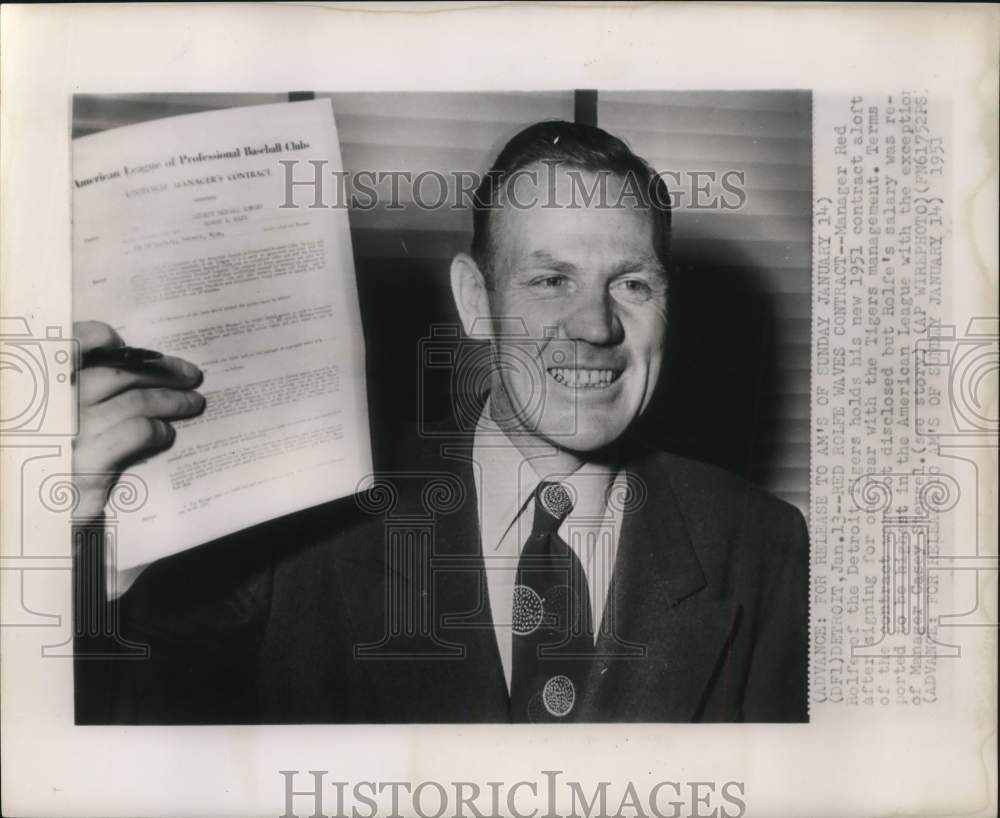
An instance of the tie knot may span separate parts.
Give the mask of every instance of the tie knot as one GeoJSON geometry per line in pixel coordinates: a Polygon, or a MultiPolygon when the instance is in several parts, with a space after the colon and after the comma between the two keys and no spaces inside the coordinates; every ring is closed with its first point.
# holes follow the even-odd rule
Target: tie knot
{"type": "Polygon", "coordinates": [[[573,500],[567,487],[560,483],[543,481],[538,487],[536,494],[535,528],[548,531],[555,531],[573,509],[573,500]]]}

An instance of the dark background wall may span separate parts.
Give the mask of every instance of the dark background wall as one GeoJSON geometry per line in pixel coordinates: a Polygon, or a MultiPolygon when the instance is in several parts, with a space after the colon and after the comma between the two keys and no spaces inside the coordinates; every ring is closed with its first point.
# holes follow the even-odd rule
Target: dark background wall
{"type": "MultiPolygon", "coordinates": [[[[659,170],[680,174],[686,195],[675,210],[672,235],[674,267],[668,365],[660,392],[646,419],[646,432],[660,447],[729,468],[808,511],[811,237],[811,98],[808,92],[565,92],[529,93],[315,93],[332,101],[346,172],[371,169],[450,172],[457,169],[484,172],[507,139],[527,124],[544,119],[585,119],[621,137],[659,170]],[[729,170],[742,173],[746,200],[739,209],[699,208],[689,184],[694,170],[720,176],[729,170]]],[[[404,197],[402,209],[351,210],[351,231],[366,340],[369,399],[376,464],[386,463],[395,427],[448,413],[453,385],[447,372],[426,370],[420,359],[421,343],[437,326],[458,324],[448,285],[448,265],[455,252],[469,249],[472,213],[458,209],[423,210],[404,197]]],[[[73,104],[73,136],[171,115],[288,100],[288,94],[145,94],[141,95],[78,95],[73,104]]]]}

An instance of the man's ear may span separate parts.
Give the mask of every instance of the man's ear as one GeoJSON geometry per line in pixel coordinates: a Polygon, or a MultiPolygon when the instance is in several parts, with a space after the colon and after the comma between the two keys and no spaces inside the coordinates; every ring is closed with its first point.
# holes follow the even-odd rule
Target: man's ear
{"type": "Polygon", "coordinates": [[[458,253],[451,262],[450,275],[453,297],[467,336],[471,336],[476,319],[481,319],[481,325],[477,329],[480,335],[488,326],[482,326],[482,322],[488,321],[490,312],[487,285],[484,274],[473,259],[465,253],[458,253]]]}

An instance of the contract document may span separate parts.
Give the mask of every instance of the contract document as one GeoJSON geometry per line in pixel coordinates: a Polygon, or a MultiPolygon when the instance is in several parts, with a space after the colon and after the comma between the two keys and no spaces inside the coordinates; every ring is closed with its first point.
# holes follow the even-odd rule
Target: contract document
{"type": "Polygon", "coordinates": [[[128,344],[182,357],[202,368],[206,410],[198,417],[175,422],[176,439],[169,449],[126,471],[140,480],[147,497],[135,511],[117,515],[117,569],[140,566],[264,521],[353,493],[372,470],[365,381],[364,348],[347,212],[343,206],[314,207],[315,189],[287,181],[314,180],[318,167],[330,187],[342,167],[334,117],[328,99],[248,107],[170,117],[75,139],[72,154],[74,320],[100,320],[113,326],[128,344]]]}

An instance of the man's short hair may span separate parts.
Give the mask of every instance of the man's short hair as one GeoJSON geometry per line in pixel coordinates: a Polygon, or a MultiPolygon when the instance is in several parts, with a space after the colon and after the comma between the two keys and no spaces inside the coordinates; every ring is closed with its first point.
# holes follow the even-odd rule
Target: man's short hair
{"type": "Polygon", "coordinates": [[[491,276],[496,247],[490,228],[491,212],[500,206],[506,185],[517,171],[537,163],[555,167],[608,174],[625,180],[632,194],[621,198],[650,209],[653,220],[655,252],[665,270],[669,270],[670,206],[669,193],[662,177],[643,159],[637,155],[620,139],[597,127],[560,120],[540,122],[525,128],[508,141],[479,185],[474,195],[473,232],[471,255],[486,276],[491,276]]]}

